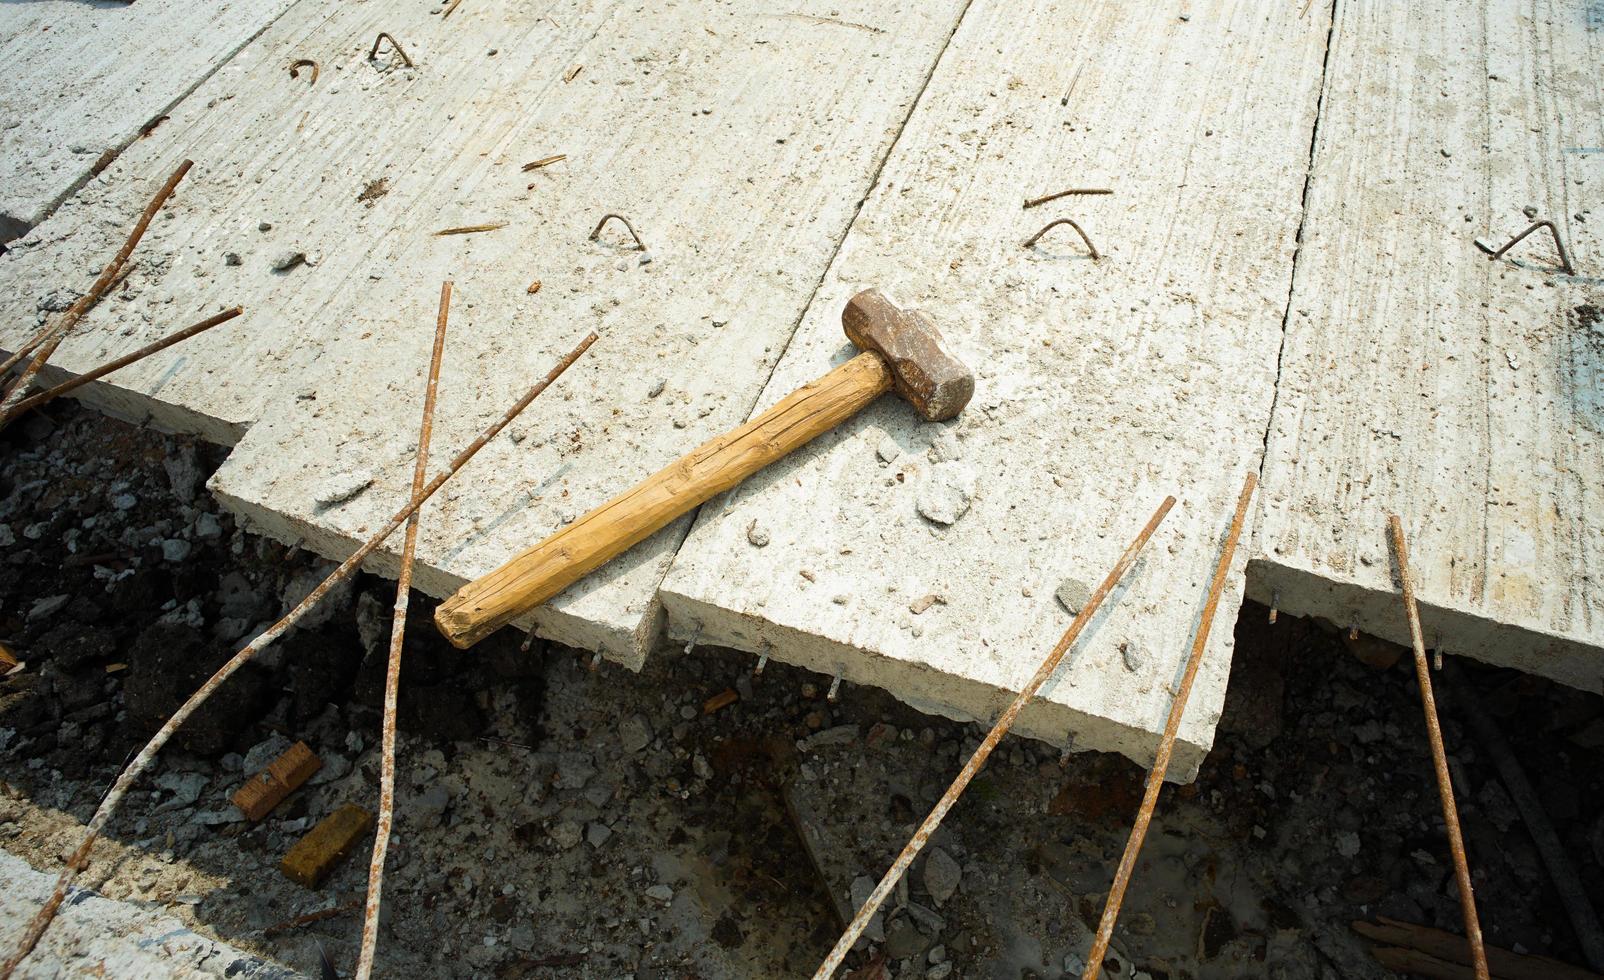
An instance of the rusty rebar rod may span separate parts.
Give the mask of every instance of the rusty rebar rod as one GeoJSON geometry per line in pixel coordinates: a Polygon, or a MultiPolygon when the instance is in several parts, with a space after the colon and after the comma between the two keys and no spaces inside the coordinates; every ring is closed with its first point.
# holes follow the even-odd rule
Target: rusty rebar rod
{"type": "MultiPolygon", "coordinates": [[[[382,748],[380,799],[371,860],[356,980],[369,980],[377,944],[385,859],[393,822],[397,701],[406,622],[421,509],[421,505],[407,518],[394,606],[381,730],[382,748]]],[[[443,355],[453,284],[448,280],[442,284],[413,475],[412,495],[415,500],[422,492],[426,477],[440,369],[443,355]]]]}
{"type": "Polygon", "coordinates": [[[1055,220],[1047,224],[1023,244],[1023,248],[1031,248],[1050,230],[1055,227],[1066,224],[1073,228],[1079,235],[1088,249],[1090,258],[1096,261],[1101,258],[1101,254],[1082,228],[1074,219],[1065,217],[1055,220]]]}
{"type": "Polygon", "coordinates": [[[1414,653],[1416,673],[1445,825],[1454,864],[1467,943],[1471,946],[1472,964],[1477,980],[1488,980],[1489,972],[1478,915],[1475,906],[1467,858],[1461,833],[1430,676],[1430,670],[1417,608],[1414,586],[1403,528],[1398,515],[1389,515],[1389,523],[1404,605],[1414,653]]]}
{"type": "Polygon", "coordinates": [[[0,429],[14,418],[122,368],[132,364],[241,315],[244,311],[242,307],[234,307],[175,332],[136,350],[50,388],[26,398],[16,404],[8,414],[0,415],[0,429]]]}
{"type": "Polygon", "coordinates": [[[1525,238],[1540,228],[1548,228],[1560,258],[1560,267],[1566,275],[1575,275],[1575,269],[1557,226],[1550,220],[1544,219],[1536,221],[1525,229],[1511,238],[1506,244],[1495,250],[1480,241],[1475,242],[1477,248],[1484,252],[1492,262],[1496,260],[1525,238]]]}
{"type": "Polygon", "coordinates": [[[589,236],[588,240],[597,241],[602,230],[609,220],[616,220],[624,225],[634,241],[638,250],[645,251],[647,247],[628,219],[616,213],[608,213],[602,217],[589,236]]]}
{"type": "Polygon", "coordinates": [[[369,52],[368,60],[373,61],[377,59],[379,49],[383,41],[388,40],[394,50],[401,58],[406,67],[411,68],[415,67],[412,61],[393,36],[386,32],[379,32],[369,52]]]}
{"type": "Polygon", "coordinates": [[[1073,188],[1027,200],[1023,204],[1023,209],[1029,209],[1068,196],[1092,196],[1111,195],[1114,191],[1110,188],[1073,188]]]}
{"type": "Polygon", "coordinates": [[[78,873],[86,866],[93,844],[135,781],[152,766],[158,753],[184,723],[226,679],[251,660],[308,613],[334,585],[354,574],[364,560],[426,501],[586,351],[598,338],[593,331],[543,378],[530,388],[504,415],[481,433],[417,494],[391,518],[389,522],[342,563],[287,614],[232,657],[173,714],[121,772],[86,826],[83,838],[70,857],[49,898],[23,932],[11,957],[0,968],[0,980],[7,980],[40,940],[78,873]]]}
{"type": "Polygon", "coordinates": [[[114,284],[132,252],[142,238],[152,220],[193,165],[187,158],[182,162],[149,203],[119,250],[105,267],[88,291],[67,310],[59,321],[43,330],[0,365],[0,376],[32,353],[33,358],[0,401],[0,417],[6,416],[25,395],[30,384],[66,336],[88,310],[94,306],[114,284]]]}
{"type": "Polygon", "coordinates": [[[1200,666],[1217,608],[1241,533],[1256,484],[1256,476],[1251,471],[1245,480],[1229,530],[1218,561],[1179,688],[1173,699],[1168,718],[1147,781],[1144,797],[1115,875],[1082,976],[1083,980],[1097,980],[1118,915],[1156,806],[1193,682],[1200,666]]]}
{"type": "Polygon", "coordinates": [[[1092,618],[1101,604],[1136,560],[1140,552],[1174,504],[1176,499],[1169,495],[1160,505],[1080,611],[1031,679],[1003,712],[972,756],[939,800],[871,894],[814,975],[814,980],[830,980],[875,914],[1004,735],[1009,731],[1018,714],[1056,670],[1065,654],[1092,618]]]}

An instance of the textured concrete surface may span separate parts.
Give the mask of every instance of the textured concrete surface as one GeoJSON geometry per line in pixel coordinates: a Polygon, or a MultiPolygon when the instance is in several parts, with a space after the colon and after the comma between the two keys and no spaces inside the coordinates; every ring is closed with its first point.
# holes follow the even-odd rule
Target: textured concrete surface
{"type": "MultiPolygon", "coordinates": [[[[595,350],[428,508],[419,550],[418,586],[441,596],[705,439],[744,420],[953,27],[962,4],[840,7],[832,18],[773,16],[762,3],[665,7],[645,16],[628,4],[473,2],[443,22],[425,7],[301,3],[40,232],[37,244],[0,269],[15,298],[7,322],[21,319],[51,284],[82,278],[95,236],[78,234],[95,219],[136,213],[152,182],[185,156],[197,165],[143,246],[127,292],[102,304],[57,363],[71,370],[144,339],[143,315],[166,323],[239,302],[246,316],[90,392],[91,400],[230,443],[251,429],[213,485],[229,506],[269,533],[341,557],[397,507],[406,487],[440,280],[454,277],[457,295],[435,430],[435,459],[445,461],[590,329],[603,335],[595,350]],[[393,33],[417,67],[366,58],[377,30],[393,33]],[[297,56],[321,60],[320,81],[290,80],[284,67],[297,56]],[[607,212],[625,215],[648,245],[637,252],[617,221],[587,238],[607,212]],[[488,223],[506,226],[483,234],[436,236],[444,228],[488,223]],[[349,481],[369,488],[337,502],[328,487],[349,481]],[[528,173],[520,165],[561,152],[566,160],[528,173]],[[282,255],[307,261],[275,272],[282,255]]],[[[538,612],[547,634],[638,667],[656,623],[655,589],[690,518],[683,519],[538,612]]]]}
{"type": "MultiPolygon", "coordinates": [[[[1191,6],[1189,19],[1135,5],[1094,5],[1071,13],[1054,5],[978,2],[972,5],[762,398],[765,406],[850,354],[839,319],[845,298],[871,283],[931,315],[979,376],[975,402],[952,424],[926,425],[892,397],[705,509],[662,589],[674,631],[749,650],[885,689],[925,710],[989,720],[1029,678],[1072,617],[1054,595],[1068,579],[1094,588],[1166,493],[1181,499],[1138,565],[1017,727],[1039,738],[1151,759],[1243,478],[1257,467],[1274,386],[1275,363],[1328,25],[1323,14],[1215,3],[1191,6]],[[1056,229],[1031,250],[1020,246],[1043,225],[1058,217],[1076,217],[1105,257],[1094,262],[1069,227],[1056,229]],[[1069,187],[1111,187],[1113,196],[1070,198],[1022,211],[1023,199],[1069,187]],[[1064,52],[1097,52],[1094,65],[1064,52]]],[[[1208,748],[1222,703],[1232,644],[1229,614],[1215,631],[1181,733],[1172,775],[1187,780],[1208,748]]],[[[1241,577],[1234,574],[1222,608],[1238,606],[1241,577]]]]}
{"type": "Polygon", "coordinates": [[[173,0],[144,4],[102,0],[33,0],[0,4],[0,210],[0,243],[25,233],[291,5],[294,0],[173,0]]]}
{"type": "MultiPolygon", "coordinates": [[[[1599,690],[1604,646],[1599,578],[1603,345],[1590,199],[1603,159],[1592,8],[1573,0],[1534,11],[1485,0],[1482,18],[1361,3],[1258,11],[1217,1],[1180,12],[1154,4],[855,4],[787,15],[750,1],[641,10],[606,0],[473,0],[456,9],[300,0],[0,259],[0,348],[13,347],[88,285],[158,184],[185,157],[197,164],[137,251],[129,276],[59,351],[46,379],[59,379],[235,303],[247,316],[82,391],[97,407],[237,446],[212,489],[259,530],[340,557],[398,507],[404,494],[439,281],[457,281],[433,458],[445,460],[591,328],[603,338],[583,361],[426,510],[417,584],[441,596],[845,358],[840,305],[865,284],[932,313],[981,375],[975,406],[953,425],[922,426],[892,399],[705,510],[662,591],[688,518],[645,542],[530,617],[545,635],[638,667],[669,610],[675,635],[729,644],[886,689],[932,712],[989,719],[1070,619],[1055,597],[1089,590],[1165,492],[1182,499],[1142,565],[1020,729],[1048,740],[1149,758],[1242,475],[1263,465],[1245,590],[1280,607],[1403,639],[1384,532],[1386,511],[1400,510],[1411,535],[1429,636],[1456,651],[1599,690]],[[1557,220],[1582,274],[1557,275],[1548,241],[1537,235],[1494,264],[1471,245],[1524,228],[1532,214],[1557,220]],[[1105,257],[1093,262],[1068,226],[1020,244],[1059,217],[1079,220],[1105,257]],[[1115,189],[1021,211],[1022,199],[1074,186],[1115,189]],[[367,52],[380,29],[395,36],[415,64],[367,52]],[[647,246],[638,252],[617,222],[588,239],[607,212],[629,217],[647,246]],[[318,80],[286,71],[299,58],[318,62],[318,80]],[[496,231],[440,237],[438,230],[480,223],[496,231]],[[556,154],[567,159],[527,173],[521,164],[556,154]]],[[[1171,772],[1184,779],[1211,742],[1243,583],[1233,575],[1171,772]]],[[[28,22],[53,4],[7,5],[0,22],[28,22]]],[[[29,68],[55,85],[60,59],[29,68]]]]}
{"type": "MultiPolygon", "coordinates": [[[[108,899],[86,889],[73,888],[37,949],[15,974],[20,978],[103,977],[134,978],[227,977],[245,980],[285,980],[300,974],[192,931],[176,919],[140,905],[108,899]]],[[[17,936],[54,888],[55,876],[35,869],[20,858],[0,850],[0,885],[8,899],[0,904],[0,936],[17,936]]]]}
{"type": "Polygon", "coordinates": [[[1386,515],[1400,513],[1406,530],[1428,644],[1598,692],[1604,685],[1604,282],[1598,269],[1604,242],[1593,207],[1604,185],[1604,108],[1593,68],[1604,58],[1595,5],[1578,1],[1529,6],[1490,0],[1482,17],[1458,17],[1443,4],[1355,3],[1339,7],[1264,477],[1265,514],[1249,579],[1254,597],[1405,643],[1409,634],[1396,593],[1386,515]],[[1500,246],[1536,216],[1554,220],[1579,267],[1577,276],[1562,275],[1550,235],[1536,233],[1495,263],[1473,245],[1478,237],[1500,246]]]}

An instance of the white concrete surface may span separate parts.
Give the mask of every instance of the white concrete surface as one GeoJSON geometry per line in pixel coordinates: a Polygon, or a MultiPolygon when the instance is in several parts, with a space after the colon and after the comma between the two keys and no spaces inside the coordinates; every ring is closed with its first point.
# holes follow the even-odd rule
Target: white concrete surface
{"type": "MultiPolygon", "coordinates": [[[[689,520],[677,522],[535,614],[541,633],[637,667],[670,610],[673,629],[875,685],[930,711],[989,720],[1070,620],[1052,595],[1070,579],[1089,589],[1166,492],[1182,498],[1142,564],[1019,730],[1050,741],[1150,758],[1243,474],[1263,464],[1259,518],[1232,575],[1171,775],[1187,779],[1213,738],[1243,586],[1260,600],[1403,639],[1384,533],[1388,509],[1405,515],[1429,632],[1448,648],[1598,691],[1604,654],[1600,581],[1604,355],[1597,222],[1588,211],[1604,162],[1590,6],[1559,0],[1535,11],[1492,0],[1479,20],[1438,5],[1332,5],[964,3],[847,3],[781,14],[752,0],[643,9],[609,0],[469,0],[444,21],[437,6],[299,0],[0,259],[0,348],[12,348],[91,282],[156,187],[183,158],[197,164],[137,251],[127,279],[59,350],[47,380],[81,370],[235,303],[247,316],[91,387],[83,399],[106,410],[237,446],[212,489],[259,530],[342,557],[404,496],[439,281],[458,284],[433,453],[439,466],[589,329],[603,336],[591,353],[426,510],[417,584],[440,596],[845,358],[840,305],[866,284],[930,311],[981,377],[975,405],[953,425],[922,426],[892,398],[705,510],[676,560],[689,520]],[[1560,223],[1582,274],[1556,275],[1549,243],[1537,235],[1494,264],[1471,245],[1521,230],[1527,207],[1560,223]],[[1095,263],[1063,226],[1028,251],[1020,243],[1058,217],[1077,218],[1106,256],[1095,263]],[[1116,190],[1021,211],[1022,199],[1074,186],[1116,190]],[[649,247],[635,252],[617,224],[587,240],[606,212],[627,215],[649,247]],[[366,55],[378,31],[393,33],[416,65],[366,55]],[[436,237],[438,229],[505,222],[484,234],[436,237]],[[296,58],[317,60],[319,80],[287,75],[296,58]],[[341,502],[318,503],[334,483],[362,488],[341,502]],[[561,152],[567,160],[526,174],[520,164],[561,152]]],[[[0,80],[27,93],[73,92],[73,58],[54,48],[0,80]]],[[[51,10],[110,17],[105,4],[0,4],[0,25],[35,24],[51,10]]],[[[44,51],[61,40],[12,29],[0,50],[44,51]]],[[[267,11],[233,0],[209,12],[267,11]]]]}
{"type": "MultiPolygon", "coordinates": [[[[428,509],[419,548],[418,586],[441,595],[747,415],[956,21],[961,2],[833,5],[830,18],[776,16],[762,3],[663,6],[648,13],[623,3],[562,2],[540,5],[475,0],[443,22],[421,5],[300,4],[39,233],[39,244],[1,268],[20,317],[46,289],[88,266],[82,229],[104,216],[133,214],[154,180],[185,156],[197,160],[167,219],[156,221],[130,282],[135,298],[108,300],[58,360],[72,370],[143,338],[142,313],[169,324],[222,305],[244,304],[247,315],[90,393],[99,403],[232,442],[250,429],[213,485],[226,504],[268,533],[341,557],[396,508],[405,491],[440,281],[453,277],[458,288],[435,433],[435,458],[443,463],[591,328],[603,334],[592,353],[428,509]],[[418,67],[377,69],[365,56],[377,29],[393,33],[418,67]],[[356,474],[373,485],[344,503],[318,504],[322,484],[356,474]],[[595,243],[587,237],[604,213],[624,214],[647,242],[643,256],[612,222],[595,243]],[[321,59],[320,81],[289,80],[285,65],[297,56],[321,59]],[[506,222],[484,234],[435,237],[446,227],[506,222]],[[312,264],[273,273],[274,258],[303,251],[312,264]],[[526,174],[520,164],[559,153],[567,160],[526,174]],[[384,197],[357,200],[376,179],[388,181],[384,197]]],[[[655,588],[689,522],[688,516],[538,612],[543,633],[638,667],[657,624],[655,588]]]]}
{"type": "Polygon", "coordinates": [[[1596,77],[1604,52],[1594,4],[1564,0],[1537,6],[1488,0],[1481,16],[1464,16],[1452,3],[1395,4],[1384,2],[1340,3],[1264,477],[1264,514],[1249,588],[1263,602],[1277,592],[1282,610],[1317,614],[1399,642],[1408,642],[1385,521],[1399,512],[1407,532],[1428,644],[1596,691],[1604,689],[1604,321],[1603,213],[1596,206],[1604,181],[1604,109],[1596,77]],[[1548,234],[1533,235],[1496,263],[1474,248],[1478,236],[1499,245],[1532,222],[1526,211],[1555,220],[1579,267],[1577,276],[1562,275],[1548,234]]]}
{"type": "MultiPolygon", "coordinates": [[[[155,980],[159,978],[226,977],[241,980],[282,980],[298,976],[294,971],[195,932],[157,908],[109,899],[83,888],[73,888],[37,948],[17,971],[18,980],[43,980],[47,978],[116,977],[125,980],[155,980]]],[[[55,887],[55,874],[37,870],[20,858],[0,850],[0,887],[7,899],[0,902],[0,933],[10,949],[11,938],[19,934],[55,887]]]]}
{"type": "MultiPolygon", "coordinates": [[[[1151,760],[1243,478],[1260,463],[1328,25],[1320,10],[1300,17],[1298,5],[1189,4],[1186,18],[1153,5],[978,2],[973,3],[762,398],[763,407],[850,354],[838,317],[846,297],[871,283],[933,316],[980,377],[973,405],[951,425],[924,425],[893,397],[705,509],[662,588],[674,633],[754,651],[888,690],[926,711],[989,721],[1027,680],[1072,618],[1053,596],[1067,578],[1094,588],[1166,493],[1181,499],[1132,574],[1017,728],[1040,739],[1151,760]],[[1048,221],[1068,215],[1081,223],[1105,257],[1095,263],[1066,226],[1027,251],[1021,244],[1048,221]],[[1073,197],[1023,211],[1023,199],[1075,186],[1114,188],[1112,197],[1073,197]]],[[[1213,632],[1170,775],[1188,780],[1209,746],[1223,699],[1233,637],[1227,611],[1213,632]]],[[[1221,608],[1237,609],[1243,553],[1221,608]]]]}
{"type": "Polygon", "coordinates": [[[10,241],[35,225],[87,179],[289,7],[295,0],[166,0],[156,3],[131,3],[120,0],[29,0],[0,3],[0,242],[10,241]]]}

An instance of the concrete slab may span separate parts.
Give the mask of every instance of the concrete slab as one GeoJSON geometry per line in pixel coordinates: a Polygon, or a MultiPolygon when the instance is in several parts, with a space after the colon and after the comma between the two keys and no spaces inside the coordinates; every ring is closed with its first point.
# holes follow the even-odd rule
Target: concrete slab
{"type": "MultiPolygon", "coordinates": [[[[1141,563],[1015,730],[1050,741],[1151,759],[1243,477],[1260,463],[1328,27],[1324,8],[1192,3],[1185,17],[1149,4],[1093,3],[1067,10],[1052,2],[976,2],[966,16],[760,401],[765,406],[849,355],[838,317],[848,295],[871,283],[932,315],[980,376],[975,402],[954,424],[921,426],[908,408],[891,398],[705,508],[661,590],[674,633],[741,648],[886,689],[926,711],[989,721],[1031,674],[1072,618],[1053,596],[1070,579],[1092,588],[1167,492],[1182,498],[1141,563]],[[1045,223],[1063,216],[1079,220],[1105,257],[1095,263],[1066,226],[1029,250],[1020,246],[1045,223]],[[1113,196],[1072,197],[1022,212],[1023,199],[1069,187],[1113,187],[1113,196]]],[[[1211,743],[1228,673],[1232,633],[1225,621],[1214,631],[1169,774],[1188,780],[1211,743]]],[[[1221,608],[1235,610],[1242,577],[1234,574],[1221,608]]]]}
{"type": "MultiPolygon", "coordinates": [[[[315,391],[318,377],[341,356],[379,347],[391,283],[415,273],[398,265],[422,240],[471,254],[472,238],[428,239],[439,228],[512,218],[546,206],[552,174],[531,182],[516,167],[549,147],[550,134],[520,128],[520,120],[541,92],[561,87],[564,70],[618,6],[559,0],[536,6],[489,2],[460,9],[446,22],[427,5],[354,4],[311,0],[299,4],[173,110],[167,123],[137,143],[0,261],[0,346],[10,347],[35,329],[38,305],[52,306],[86,288],[162,180],[186,157],[196,165],[138,248],[123,287],[89,314],[52,360],[52,377],[77,372],[219,309],[242,304],[246,317],[83,390],[85,402],[230,445],[272,405],[315,391]],[[380,30],[397,37],[416,67],[408,70],[394,53],[366,57],[380,30]],[[288,65],[304,57],[319,64],[318,78],[289,76],[288,65]]],[[[437,269],[419,268],[416,273],[426,294],[438,288],[437,269]]]]}
{"type": "Polygon", "coordinates": [[[180,0],[143,4],[97,0],[32,0],[0,4],[0,165],[0,243],[21,236],[282,13],[295,0],[180,0]]]}
{"type": "MultiPolygon", "coordinates": [[[[299,973],[193,931],[175,918],[137,904],[109,899],[83,888],[74,888],[68,895],[50,929],[16,975],[20,978],[90,977],[148,978],[227,977],[248,980],[288,980],[299,973]]],[[[8,899],[0,904],[0,935],[9,938],[18,935],[54,888],[56,876],[35,869],[22,859],[0,850],[0,885],[8,899]]]]}
{"type": "MultiPolygon", "coordinates": [[[[340,557],[404,496],[439,281],[455,278],[457,297],[435,432],[436,458],[444,461],[591,328],[604,338],[579,367],[429,508],[419,548],[418,587],[442,596],[680,453],[745,418],[956,22],[963,3],[832,4],[830,16],[781,16],[754,0],[711,8],[685,4],[642,11],[623,3],[560,2],[541,5],[473,0],[443,23],[424,7],[301,3],[199,92],[36,235],[38,243],[0,269],[22,306],[90,265],[85,239],[106,218],[136,213],[153,180],[186,155],[197,162],[166,218],[151,229],[127,294],[107,301],[57,361],[74,371],[203,311],[240,302],[247,316],[87,392],[96,403],[231,443],[247,432],[212,486],[227,505],[264,532],[340,557]],[[376,30],[392,32],[417,66],[413,71],[366,59],[376,30]],[[326,482],[353,476],[372,487],[347,501],[319,503],[326,482]],[[594,242],[590,231],[609,211],[627,216],[648,245],[643,255],[613,221],[594,242]],[[289,80],[284,66],[301,55],[321,60],[320,81],[289,80]],[[446,227],[506,223],[491,233],[437,236],[446,227]],[[520,165],[557,153],[566,160],[525,173],[520,165]],[[299,253],[309,262],[274,273],[276,258],[299,253]]],[[[639,667],[656,623],[655,588],[689,522],[687,517],[539,612],[543,633],[639,667]]]]}
{"type": "Polygon", "coordinates": [[[1592,70],[1604,57],[1595,4],[1562,1],[1539,12],[1507,0],[1486,0],[1472,13],[1450,4],[1339,4],[1264,477],[1265,513],[1249,578],[1251,594],[1293,613],[1314,613],[1402,643],[1409,636],[1396,593],[1385,519],[1397,511],[1406,527],[1428,643],[1597,692],[1604,684],[1604,359],[1604,286],[1598,260],[1604,245],[1592,206],[1604,184],[1604,105],[1592,70]],[[1501,245],[1536,215],[1554,220],[1580,267],[1578,276],[1562,275],[1548,234],[1533,235],[1496,263],[1475,248],[1478,236],[1501,245]]]}

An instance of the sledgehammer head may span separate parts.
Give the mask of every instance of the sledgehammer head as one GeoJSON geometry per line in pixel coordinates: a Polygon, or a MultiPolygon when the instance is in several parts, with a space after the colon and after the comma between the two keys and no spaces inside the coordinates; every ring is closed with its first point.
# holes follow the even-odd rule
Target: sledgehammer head
{"type": "Polygon", "coordinates": [[[934,323],[920,311],[900,309],[874,287],[855,294],[844,307],[842,318],[845,334],[859,349],[879,353],[890,368],[895,391],[910,403],[922,417],[929,421],[943,421],[957,416],[972,397],[975,385],[973,373],[946,348],[934,323]]]}

